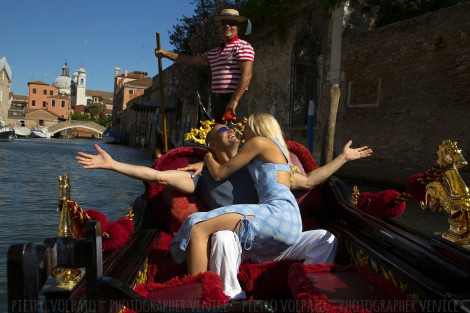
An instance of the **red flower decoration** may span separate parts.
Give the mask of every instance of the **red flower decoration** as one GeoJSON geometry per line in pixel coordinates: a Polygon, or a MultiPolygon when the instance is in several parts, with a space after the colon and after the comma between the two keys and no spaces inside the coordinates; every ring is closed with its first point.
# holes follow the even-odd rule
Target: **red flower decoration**
{"type": "Polygon", "coordinates": [[[236,120],[236,115],[233,110],[234,109],[229,109],[227,110],[226,110],[222,119],[227,122],[234,121],[236,120]]]}
{"type": "Polygon", "coordinates": [[[378,192],[364,192],[360,194],[358,202],[358,208],[363,211],[379,218],[394,218],[398,217],[402,215],[406,209],[406,203],[404,198],[407,198],[403,194],[397,191],[392,189],[382,191],[378,192]]]}

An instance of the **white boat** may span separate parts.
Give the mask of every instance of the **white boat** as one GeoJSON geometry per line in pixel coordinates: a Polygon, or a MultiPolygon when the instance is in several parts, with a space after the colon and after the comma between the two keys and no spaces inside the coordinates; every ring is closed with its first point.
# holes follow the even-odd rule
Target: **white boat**
{"type": "Polygon", "coordinates": [[[11,141],[15,139],[15,132],[13,128],[6,126],[5,122],[2,120],[0,120],[0,141],[11,141]]]}
{"type": "Polygon", "coordinates": [[[1,127],[0,130],[0,141],[11,141],[15,139],[15,132],[13,128],[9,127],[1,127]]]}
{"type": "Polygon", "coordinates": [[[30,129],[26,127],[22,126],[23,127],[15,127],[14,130],[17,137],[27,137],[31,136],[31,129],[30,129]]]}
{"type": "Polygon", "coordinates": [[[34,138],[45,138],[49,139],[51,136],[47,131],[46,129],[42,128],[33,128],[31,131],[31,136],[34,138]]]}

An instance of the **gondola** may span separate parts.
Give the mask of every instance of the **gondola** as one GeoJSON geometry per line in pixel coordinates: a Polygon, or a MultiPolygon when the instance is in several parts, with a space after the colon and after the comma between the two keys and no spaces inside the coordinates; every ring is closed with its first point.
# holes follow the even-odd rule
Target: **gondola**
{"type": "MultiPolygon", "coordinates": [[[[305,229],[324,228],[334,233],[339,243],[336,260],[333,264],[304,265],[301,261],[271,262],[259,264],[241,264],[239,279],[248,296],[247,301],[230,301],[222,294],[220,279],[213,273],[185,277],[184,266],[174,264],[168,251],[172,235],[187,215],[205,207],[194,197],[185,195],[156,184],[147,184],[144,194],[135,203],[133,212],[115,222],[109,222],[100,212],[90,212],[84,219],[84,211],[67,198],[67,180],[62,177],[61,184],[59,235],[55,238],[48,238],[41,244],[28,243],[11,246],[8,252],[8,302],[10,312],[203,312],[470,312],[470,251],[467,247],[469,217],[470,193],[457,171],[465,164],[453,158],[447,166],[441,162],[441,170],[419,179],[424,197],[422,205],[435,210],[446,209],[445,203],[453,205],[449,212],[450,229],[444,234],[430,236],[394,222],[390,218],[405,211],[405,198],[402,192],[376,186],[375,191],[362,192],[353,182],[334,177],[312,191],[295,193],[301,209],[305,229]]],[[[176,169],[203,158],[207,149],[197,146],[183,146],[171,150],[155,161],[154,168],[161,170],[176,169]]],[[[297,166],[308,172],[319,166],[307,149],[297,142],[288,141],[289,150],[299,159],[297,166]]],[[[460,153],[455,144],[450,141],[442,144],[441,152],[454,155],[460,153]]],[[[408,194],[408,205],[415,203],[408,194]]]]}

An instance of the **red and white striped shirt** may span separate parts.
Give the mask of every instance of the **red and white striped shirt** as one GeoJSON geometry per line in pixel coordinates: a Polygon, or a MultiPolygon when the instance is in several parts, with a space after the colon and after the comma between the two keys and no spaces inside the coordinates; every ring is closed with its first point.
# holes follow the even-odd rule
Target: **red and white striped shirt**
{"type": "Polygon", "coordinates": [[[247,42],[238,38],[237,38],[225,44],[225,46],[212,49],[207,52],[207,57],[212,76],[211,89],[213,93],[223,94],[224,93],[231,93],[235,91],[239,84],[241,76],[240,63],[247,61],[254,62],[255,53],[253,47],[247,42]]]}

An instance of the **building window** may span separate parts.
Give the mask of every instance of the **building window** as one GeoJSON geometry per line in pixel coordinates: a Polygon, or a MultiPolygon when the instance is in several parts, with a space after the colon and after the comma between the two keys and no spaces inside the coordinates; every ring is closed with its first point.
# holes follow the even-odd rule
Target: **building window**
{"type": "Polygon", "coordinates": [[[52,97],[53,94],[53,90],[49,90],[51,91],[49,92],[52,97]]]}
{"type": "Polygon", "coordinates": [[[63,99],[61,102],[61,107],[65,107],[65,102],[63,99]]]}
{"type": "Polygon", "coordinates": [[[132,89],[129,90],[129,95],[133,95],[134,94],[134,90],[132,89]]]}
{"type": "Polygon", "coordinates": [[[45,101],[42,102],[43,107],[47,107],[47,102],[45,101]]]}
{"type": "Polygon", "coordinates": [[[33,88],[32,91],[33,94],[36,94],[36,88],[33,88]]]}
{"type": "Polygon", "coordinates": [[[44,126],[44,120],[39,120],[39,126],[44,126]]]}
{"type": "Polygon", "coordinates": [[[47,90],[44,89],[43,92],[44,95],[47,95],[47,90]]]}
{"type": "Polygon", "coordinates": [[[25,121],[24,120],[20,120],[20,125],[21,127],[25,127],[25,121]]]}
{"type": "Polygon", "coordinates": [[[82,77],[80,80],[80,85],[83,85],[84,84],[84,80],[82,77]]]}
{"type": "Polygon", "coordinates": [[[55,107],[55,100],[52,100],[51,105],[52,103],[52,107],[55,107]]]}
{"type": "Polygon", "coordinates": [[[34,100],[32,100],[32,106],[36,106],[36,101],[34,100]]]}

